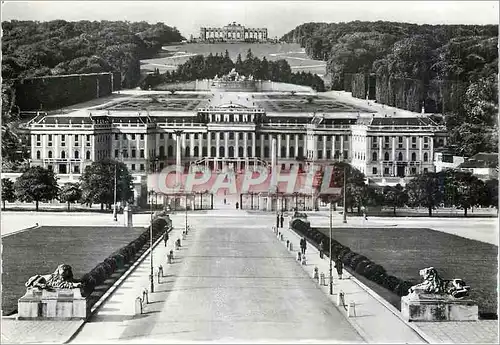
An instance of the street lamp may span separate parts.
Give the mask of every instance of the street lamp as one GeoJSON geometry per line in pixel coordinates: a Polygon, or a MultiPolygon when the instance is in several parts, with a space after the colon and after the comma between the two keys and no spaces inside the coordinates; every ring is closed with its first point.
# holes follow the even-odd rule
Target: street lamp
{"type": "MultiPolygon", "coordinates": [[[[154,290],[154,279],[153,258],[153,196],[154,190],[150,190],[150,208],[151,214],[150,235],[150,290],[153,294],[154,290]]],[[[152,172],[154,173],[156,170],[156,163],[158,160],[158,158],[155,158],[152,162],[152,172]]]]}
{"type": "Polygon", "coordinates": [[[343,209],[344,207],[343,214],[343,223],[347,223],[347,219],[346,215],[347,211],[346,198],[346,167],[344,164],[343,175],[343,209]]]}
{"type": "MultiPolygon", "coordinates": [[[[114,221],[115,221],[119,220],[117,218],[117,169],[118,161],[116,161],[114,165],[114,196],[113,213],[113,217],[114,221]]],[[[124,156],[126,151],[124,148],[122,156],[124,156]]],[[[120,158],[118,157],[117,157],[115,158],[120,158]]]]}
{"type": "Polygon", "coordinates": [[[333,226],[332,222],[333,204],[333,198],[331,198],[330,201],[330,224],[329,239],[330,237],[329,244],[330,249],[329,254],[329,281],[330,295],[333,295],[333,284],[332,263],[332,240],[333,226]]]}

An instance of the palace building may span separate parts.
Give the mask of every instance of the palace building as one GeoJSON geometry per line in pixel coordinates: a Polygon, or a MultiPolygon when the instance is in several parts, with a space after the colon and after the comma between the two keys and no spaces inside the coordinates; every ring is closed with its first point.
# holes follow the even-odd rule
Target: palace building
{"type": "Polygon", "coordinates": [[[212,42],[266,42],[268,39],[268,35],[267,28],[247,28],[235,22],[233,22],[221,28],[205,27],[200,28],[200,41],[205,42],[205,41],[212,42]]]}
{"type": "Polygon", "coordinates": [[[61,183],[78,180],[85,167],[98,159],[111,158],[122,161],[133,174],[137,199],[154,163],[156,171],[175,163],[177,154],[186,168],[194,165],[207,167],[214,171],[232,170],[238,172],[256,165],[267,166],[271,161],[273,138],[276,143],[276,160],[278,169],[287,170],[294,166],[305,172],[311,164],[326,165],[336,161],[347,161],[365,174],[369,183],[381,185],[404,183],[406,178],[419,173],[434,170],[433,159],[435,150],[446,146],[446,132],[444,126],[432,120],[430,116],[422,114],[389,115],[360,105],[314,93],[274,92],[224,92],[214,90],[202,92],[179,92],[138,91],[122,97],[99,106],[57,115],[40,115],[31,121],[28,126],[31,143],[31,164],[53,169],[58,174],[61,183]]]}

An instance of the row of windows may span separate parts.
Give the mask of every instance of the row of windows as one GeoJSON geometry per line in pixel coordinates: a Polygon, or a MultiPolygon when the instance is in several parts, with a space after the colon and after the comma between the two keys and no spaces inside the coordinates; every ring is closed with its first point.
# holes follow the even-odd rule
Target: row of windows
{"type": "MultiPolygon", "coordinates": [[[[80,152],[78,151],[74,151],[74,155],[73,158],[75,159],[79,159],[80,157],[80,152]]],[[[66,159],[66,152],[64,151],[60,151],[60,158],[62,159],[66,159]]],[[[47,157],[50,158],[54,158],[53,155],[53,153],[50,149],[47,153],[47,157]]],[[[90,151],[86,151],[86,159],[89,160],[91,159],[91,153],[90,151]]],[[[41,151],[37,150],[39,151],[36,151],[36,159],[41,159],[41,151]]]]}
{"type": "MultiPolygon", "coordinates": [[[[390,175],[390,169],[389,167],[385,167],[384,170],[384,175],[390,175]]],[[[410,172],[413,175],[417,174],[417,170],[416,167],[411,167],[410,172]]],[[[379,172],[378,171],[377,167],[373,167],[372,170],[372,174],[375,175],[379,172]]],[[[428,171],[428,168],[424,168],[423,171],[425,173],[429,172],[428,171]]]]}
{"type": "MultiPolygon", "coordinates": [[[[357,152],[355,152],[355,158],[364,160],[365,158],[364,154],[357,152]]],[[[378,160],[378,156],[377,152],[373,152],[372,155],[372,161],[376,161],[378,160]]],[[[388,161],[390,160],[390,156],[389,152],[385,152],[384,155],[384,161],[388,161]]],[[[411,155],[411,161],[417,161],[417,156],[415,152],[414,151],[411,155]]],[[[424,152],[423,157],[423,162],[427,162],[429,158],[427,152],[424,152]]],[[[403,161],[403,153],[399,152],[397,156],[397,160],[399,161],[403,161]]]]}

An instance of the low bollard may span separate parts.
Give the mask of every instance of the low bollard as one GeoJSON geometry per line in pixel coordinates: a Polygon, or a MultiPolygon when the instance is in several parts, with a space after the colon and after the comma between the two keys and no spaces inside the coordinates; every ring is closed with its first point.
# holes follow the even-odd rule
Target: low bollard
{"type": "Polygon", "coordinates": [[[299,252],[301,251],[297,252],[297,261],[301,262],[302,260],[301,256],[301,252],[299,252]]]}
{"type": "Polygon", "coordinates": [[[288,250],[293,251],[293,245],[290,241],[289,248],[290,249],[288,250]]]}
{"type": "Polygon", "coordinates": [[[337,298],[336,302],[337,306],[341,306],[344,307],[344,293],[340,290],[338,294],[337,293],[337,298]]]}
{"type": "Polygon", "coordinates": [[[288,239],[286,242],[287,250],[289,247],[290,242],[288,239]]]}
{"type": "Polygon", "coordinates": [[[163,266],[161,264],[158,268],[158,275],[162,277],[164,276],[163,266]]]}
{"type": "Polygon", "coordinates": [[[143,294],[142,301],[146,304],[148,304],[149,303],[148,298],[148,290],[146,288],[143,290],[143,294]]]}
{"type": "Polygon", "coordinates": [[[313,279],[317,280],[319,283],[319,274],[317,265],[314,269],[314,272],[313,279]]]}
{"type": "Polygon", "coordinates": [[[355,303],[356,302],[352,301],[348,303],[347,316],[350,317],[355,317],[356,315],[355,307],[355,303]]]}
{"type": "Polygon", "coordinates": [[[181,240],[179,239],[177,239],[176,243],[175,241],[175,246],[176,250],[179,250],[181,246],[181,240]]]}
{"type": "Polygon", "coordinates": [[[137,297],[135,300],[135,315],[139,315],[142,314],[143,310],[142,305],[142,301],[141,297],[137,297]]]}
{"type": "Polygon", "coordinates": [[[188,235],[184,232],[182,235],[182,239],[185,240],[186,240],[186,235],[188,235]]]}
{"type": "Polygon", "coordinates": [[[302,256],[302,263],[301,261],[302,265],[307,265],[307,262],[305,254],[303,255],[302,256]]]}
{"type": "Polygon", "coordinates": [[[282,235],[280,232],[280,240],[283,241],[284,239],[283,233],[282,235]]]}
{"type": "Polygon", "coordinates": [[[326,274],[322,273],[320,275],[320,285],[322,286],[326,286],[325,275],[326,274]]]}
{"type": "Polygon", "coordinates": [[[174,253],[173,250],[170,250],[169,254],[167,256],[167,260],[168,264],[172,264],[173,262],[174,257],[174,253]]]}

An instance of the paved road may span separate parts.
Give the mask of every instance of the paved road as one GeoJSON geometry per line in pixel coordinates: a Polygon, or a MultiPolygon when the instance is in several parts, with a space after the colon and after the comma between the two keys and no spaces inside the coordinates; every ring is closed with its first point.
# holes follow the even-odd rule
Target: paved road
{"type": "Polygon", "coordinates": [[[236,341],[289,341],[306,340],[340,342],[363,342],[362,338],[340,313],[269,229],[272,216],[253,217],[245,216],[241,213],[232,212],[234,217],[195,217],[195,228],[180,253],[180,263],[169,267],[168,280],[160,286],[161,291],[154,294],[153,303],[149,305],[150,314],[141,318],[128,318],[118,326],[111,339],[104,340],[98,337],[100,327],[108,321],[117,321],[116,317],[112,319],[101,318],[98,322],[87,324],[75,339],[75,343],[95,341],[127,342],[236,341]]]}

